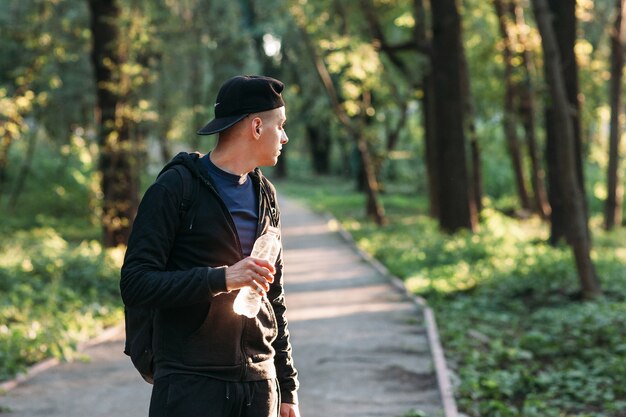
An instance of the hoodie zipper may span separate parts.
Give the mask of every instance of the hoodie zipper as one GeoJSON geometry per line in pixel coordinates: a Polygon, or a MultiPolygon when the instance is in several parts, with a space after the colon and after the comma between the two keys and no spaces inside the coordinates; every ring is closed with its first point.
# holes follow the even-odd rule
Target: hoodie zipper
{"type": "MultiPolygon", "coordinates": [[[[217,191],[210,182],[203,178],[203,180],[212,192],[216,195],[224,213],[228,221],[236,240],[241,258],[242,260],[244,258],[243,251],[239,237],[236,231],[236,227],[233,219],[225,203],[217,191]]],[[[244,343],[248,320],[243,314],[241,317],[242,325],[242,329],[240,341],[240,348],[242,355],[241,364],[242,362],[241,380],[245,380],[248,370],[248,358],[244,343]]],[[[259,219],[257,223],[256,238],[258,238],[263,228],[263,222],[261,214],[263,206],[263,192],[264,188],[260,174],[254,171],[255,180],[258,180],[258,213],[259,219]]]]}
{"type": "MultiPolygon", "coordinates": [[[[217,198],[222,208],[222,210],[231,228],[231,231],[237,243],[241,260],[244,259],[243,251],[233,218],[225,203],[217,191],[209,181],[201,177],[204,182],[210,190],[217,198]]],[[[242,367],[240,376],[240,380],[244,380],[247,373],[247,358],[244,347],[244,337],[246,330],[246,318],[242,315],[240,318],[242,324],[242,328],[240,340],[240,348],[242,357],[241,361],[242,367]]]]}
{"type": "MultiPolygon", "coordinates": [[[[228,208],[223,200],[213,185],[208,180],[201,176],[200,177],[205,184],[217,198],[228,221],[231,228],[231,231],[237,243],[241,259],[244,259],[242,246],[237,232],[236,231],[236,226],[228,208]]],[[[262,210],[264,201],[263,196],[265,186],[262,182],[261,174],[255,170],[253,173],[255,178],[258,182],[258,213],[259,219],[257,223],[256,238],[258,238],[263,228],[262,210]]],[[[241,380],[245,380],[248,370],[248,360],[244,342],[248,321],[246,317],[241,315],[242,329],[240,341],[240,348],[242,355],[241,364],[242,362],[241,380]]]]}
{"type": "MultiPolygon", "coordinates": [[[[246,317],[242,315],[241,319],[243,322],[242,333],[240,341],[240,347],[242,354],[242,373],[241,379],[244,381],[248,372],[248,359],[247,354],[244,343],[245,335],[246,330],[248,321],[246,317]]],[[[261,177],[258,172],[254,171],[255,176],[258,181],[259,186],[258,197],[258,213],[259,219],[257,223],[257,227],[255,239],[259,237],[262,231],[263,227],[263,222],[261,214],[262,213],[263,195],[263,186],[261,177]]]]}

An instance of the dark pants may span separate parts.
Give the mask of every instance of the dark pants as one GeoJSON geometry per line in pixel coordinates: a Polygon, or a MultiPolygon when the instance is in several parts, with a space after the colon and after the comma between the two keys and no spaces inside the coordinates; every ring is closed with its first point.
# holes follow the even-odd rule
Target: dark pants
{"type": "Polygon", "coordinates": [[[149,413],[149,417],[277,417],[279,413],[279,394],[276,380],[269,380],[250,382],[228,382],[195,375],[173,374],[156,380],[153,387],[149,413]]]}

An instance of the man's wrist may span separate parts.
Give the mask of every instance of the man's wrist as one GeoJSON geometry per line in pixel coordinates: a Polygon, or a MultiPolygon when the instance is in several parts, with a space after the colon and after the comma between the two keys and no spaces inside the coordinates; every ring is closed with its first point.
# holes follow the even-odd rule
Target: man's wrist
{"type": "Polygon", "coordinates": [[[281,392],[281,402],[284,403],[289,404],[298,405],[298,397],[297,392],[293,392],[289,391],[287,392],[281,392]]]}
{"type": "Polygon", "coordinates": [[[207,267],[207,280],[209,291],[213,296],[222,293],[228,292],[227,286],[226,275],[227,266],[220,266],[222,267],[213,268],[207,267]]]}

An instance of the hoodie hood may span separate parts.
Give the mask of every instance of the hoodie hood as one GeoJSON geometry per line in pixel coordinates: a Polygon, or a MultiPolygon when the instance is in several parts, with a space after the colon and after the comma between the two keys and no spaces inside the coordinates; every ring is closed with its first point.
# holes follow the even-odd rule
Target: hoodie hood
{"type": "Polygon", "coordinates": [[[204,155],[198,152],[194,152],[190,153],[186,152],[180,152],[169,161],[163,168],[160,172],[157,177],[161,175],[172,167],[176,165],[184,165],[191,172],[194,177],[206,177],[202,173],[201,169],[200,160],[204,155]]]}
{"type": "MultiPolygon", "coordinates": [[[[167,163],[160,172],[157,177],[160,176],[175,165],[183,165],[191,172],[192,176],[201,178],[204,182],[212,185],[210,178],[206,170],[204,165],[200,159],[206,155],[198,152],[180,152],[167,163]]],[[[261,180],[263,176],[259,168],[256,168],[249,173],[257,182],[261,180]]]]}

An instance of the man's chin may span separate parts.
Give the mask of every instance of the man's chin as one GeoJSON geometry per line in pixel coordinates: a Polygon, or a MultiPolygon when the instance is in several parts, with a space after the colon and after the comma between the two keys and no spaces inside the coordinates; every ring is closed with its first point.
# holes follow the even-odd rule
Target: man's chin
{"type": "Polygon", "coordinates": [[[268,167],[272,167],[277,165],[278,159],[278,155],[271,160],[269,160],[259,165],[259,166],[268,167]]]}

